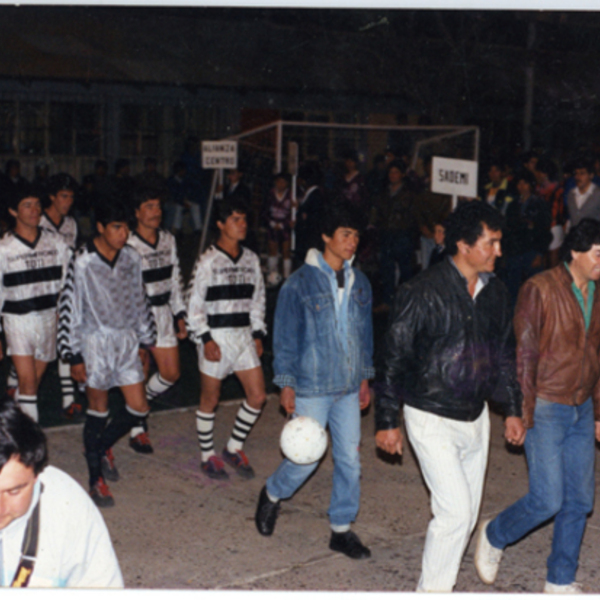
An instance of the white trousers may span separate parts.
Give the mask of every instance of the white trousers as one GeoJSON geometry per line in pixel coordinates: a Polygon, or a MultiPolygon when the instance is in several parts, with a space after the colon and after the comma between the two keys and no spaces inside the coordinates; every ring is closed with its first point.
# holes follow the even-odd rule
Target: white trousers
{"type": "Polygon", "coordinates": [[[451,592],[455,584],[463,555],[478,518],[488,457],[490,428],[487,404],[476,422],[465,422],[446,418],[407,406],[403,407],[408,436],[417,456],[425,482],[431,494],[431,507],[433,516],[427,531],[422,563],[422,571],[417,590],[425,592],[451,592]]]}

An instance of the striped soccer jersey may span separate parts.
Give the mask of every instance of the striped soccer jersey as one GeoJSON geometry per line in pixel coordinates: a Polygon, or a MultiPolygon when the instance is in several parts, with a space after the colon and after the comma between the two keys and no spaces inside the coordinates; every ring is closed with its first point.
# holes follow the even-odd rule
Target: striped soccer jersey
{"type": "Polygon", "coordinates": [[[142,258],[142,274],[147,296],[152,307],[158,307],[168,304],[174,316],[178,318],[185,316],[185,304],[183,298],[182,283],[175,239],[171,233],[163,230],[157,230],[157,237],[155,245],[151,244],[144,239],[135,231],[130,234],[128,241],[128,245],[135,249],[142,258]]]}
{"type": "Polygon", "coordinates": [[[218,328],[232,328],[251,327],[253,337],[262,337],[266,335],[265,314],[265,286],[258,256],[247,248],[240,247],[240,254],[235,259],[217,245],[212,245],[197,261],[188,292],[188,328],[191,338],[195,343],[206,342],[211,339],[210,330],[218,328]]]}
{"type": "Polygon", "coordinates": [[[78,232],[77,223],[73,217],[69,216],[62,218],[60,223],[57,226],[44,211],[41,216],[40,223],[41,228],[61,235],[69,247],[73,250],[75,250],[78,232]]]}
{"type": "Polygon", "coordinates": [[[95,243],[91,240],[76,252],[70,263],[59,306],[59,326],[57,338],[58,350],[62,359],[75,364],[82,362],[81,354],[84,338],[98,331],[134,330],[141,345],[152,346],[156,338],[156,329],[153,316],[143,286],[140,257],[134,249],[126,246],[118,252],[113,261],[109,261],[97,251],[95,243]]]}
{"type": "Polygon", "coordinates": [[[13,231],[9,231],[0,241],[0,273],[2,278],[0,288],[0,304],[3,315],[19,315],[56,309],[59,295],[67,270],[68,263],[72,253],[70,249],[59,235],[38,228],[38,235],[35,241],[31,243],[22,238],[13,231]]]}

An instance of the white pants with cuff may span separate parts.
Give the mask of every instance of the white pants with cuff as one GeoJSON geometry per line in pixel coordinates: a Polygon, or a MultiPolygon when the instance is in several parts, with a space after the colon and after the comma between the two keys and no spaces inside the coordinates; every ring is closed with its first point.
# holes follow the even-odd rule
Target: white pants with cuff
{"type": "Polygon", "coordinates": [[[427,531],[422,563],[422,572],[416,591],[423,592],[451,592],[455,584],[463,555],[478,518],[488,458],[490,429],[487,403],[481,415],[473,423],[446,418],[408,406],[404,407],[405,424],[410,442],[416,453],[423,476],[431,495],[431,507],[433,516],[427,531]]]}

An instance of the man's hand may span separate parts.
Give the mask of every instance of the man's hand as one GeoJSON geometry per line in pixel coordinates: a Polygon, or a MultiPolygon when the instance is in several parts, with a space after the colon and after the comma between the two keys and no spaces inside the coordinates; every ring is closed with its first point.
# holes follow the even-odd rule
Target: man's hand
{"type": "Polygon", "coordinates": [[[85,366],[84,362],[76,365],[71,366],[70,370],[71,378],[78,383],[85,383],[87,380],[87,375],[85,366]]]}
{"type": "Polygon", "coordinates": [[[505,420],[505,428],[504,437],[508,443],[516,446],[520,446],[524,443],[527,431],[523,424],[521,417],[507,417],[505,420]]]}
{"type": "Polygon", "coordinates": [[[280,397],[280,404],[286,412],[288,414],[292,414],[295,410],[295,390],[290,387],[284,387],[281,392],[280,397]]]}
{"type": "Polygon", "coordinates": [[[214,340],[209,340],[204,346],[204,356],[208,361],[217,362],[221,360],[221,353],[220,349],[218,345],[214,340]]]}
{"type": "Polygon", "coordinates": [[[262,357],[263,353],[263,344],[261,339],[259,338],[255,338],[254,340],[256,348],[257,355],[259,358],[262,357]]]}
{"type": "Polygon", "coordinates": [[[180,317],[177,321],[177,328],[178,330],[176,334],[177,339],[181,340],[186,339],[188,335],[185,323],[185,319],[180,317]]]}
{"type": "Polygon", "coordinates": [[[598,442],[600,442],[600,422],[596,420],[595,425],[595,437],[598,442]]]}
{"type": "Polygon", "coordinates": [[[369,406],[371,399],[370,391],[369,387],[369,383],[367,379],[361,381],[359,393],[359,405],[361,410],[365,409],[369,406]]]}
{"type": "Polygon", "coordinates": [[[376,444],[378,448],[390,454],[397,454],[402,455],[402,446],[403,438],[399,428],[384,430],[380,430],[376,432],[376,444]]]}

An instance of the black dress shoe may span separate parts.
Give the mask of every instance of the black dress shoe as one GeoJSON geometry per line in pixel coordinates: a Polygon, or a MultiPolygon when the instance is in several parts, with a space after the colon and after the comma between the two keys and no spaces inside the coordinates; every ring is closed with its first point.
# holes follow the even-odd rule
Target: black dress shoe
{"type": "Polygon", "coordinates": [[[255,516],[255,520],[256,526],[260,534],[265,536],[269,536],[273,533],[280,506],[280,502],[271,502],[267,494],[266,486],[264,486],[261,491],[255,516]]]}
{"type": "Polygon", "coordinates": [[[351,530],[341,533],[332,532],[329,548],[334,551],[340,552],[351,558],[356,559],[369,558],[371,554],[370,550],[362,544],[358,536],[352,531],[351,530]]]}

